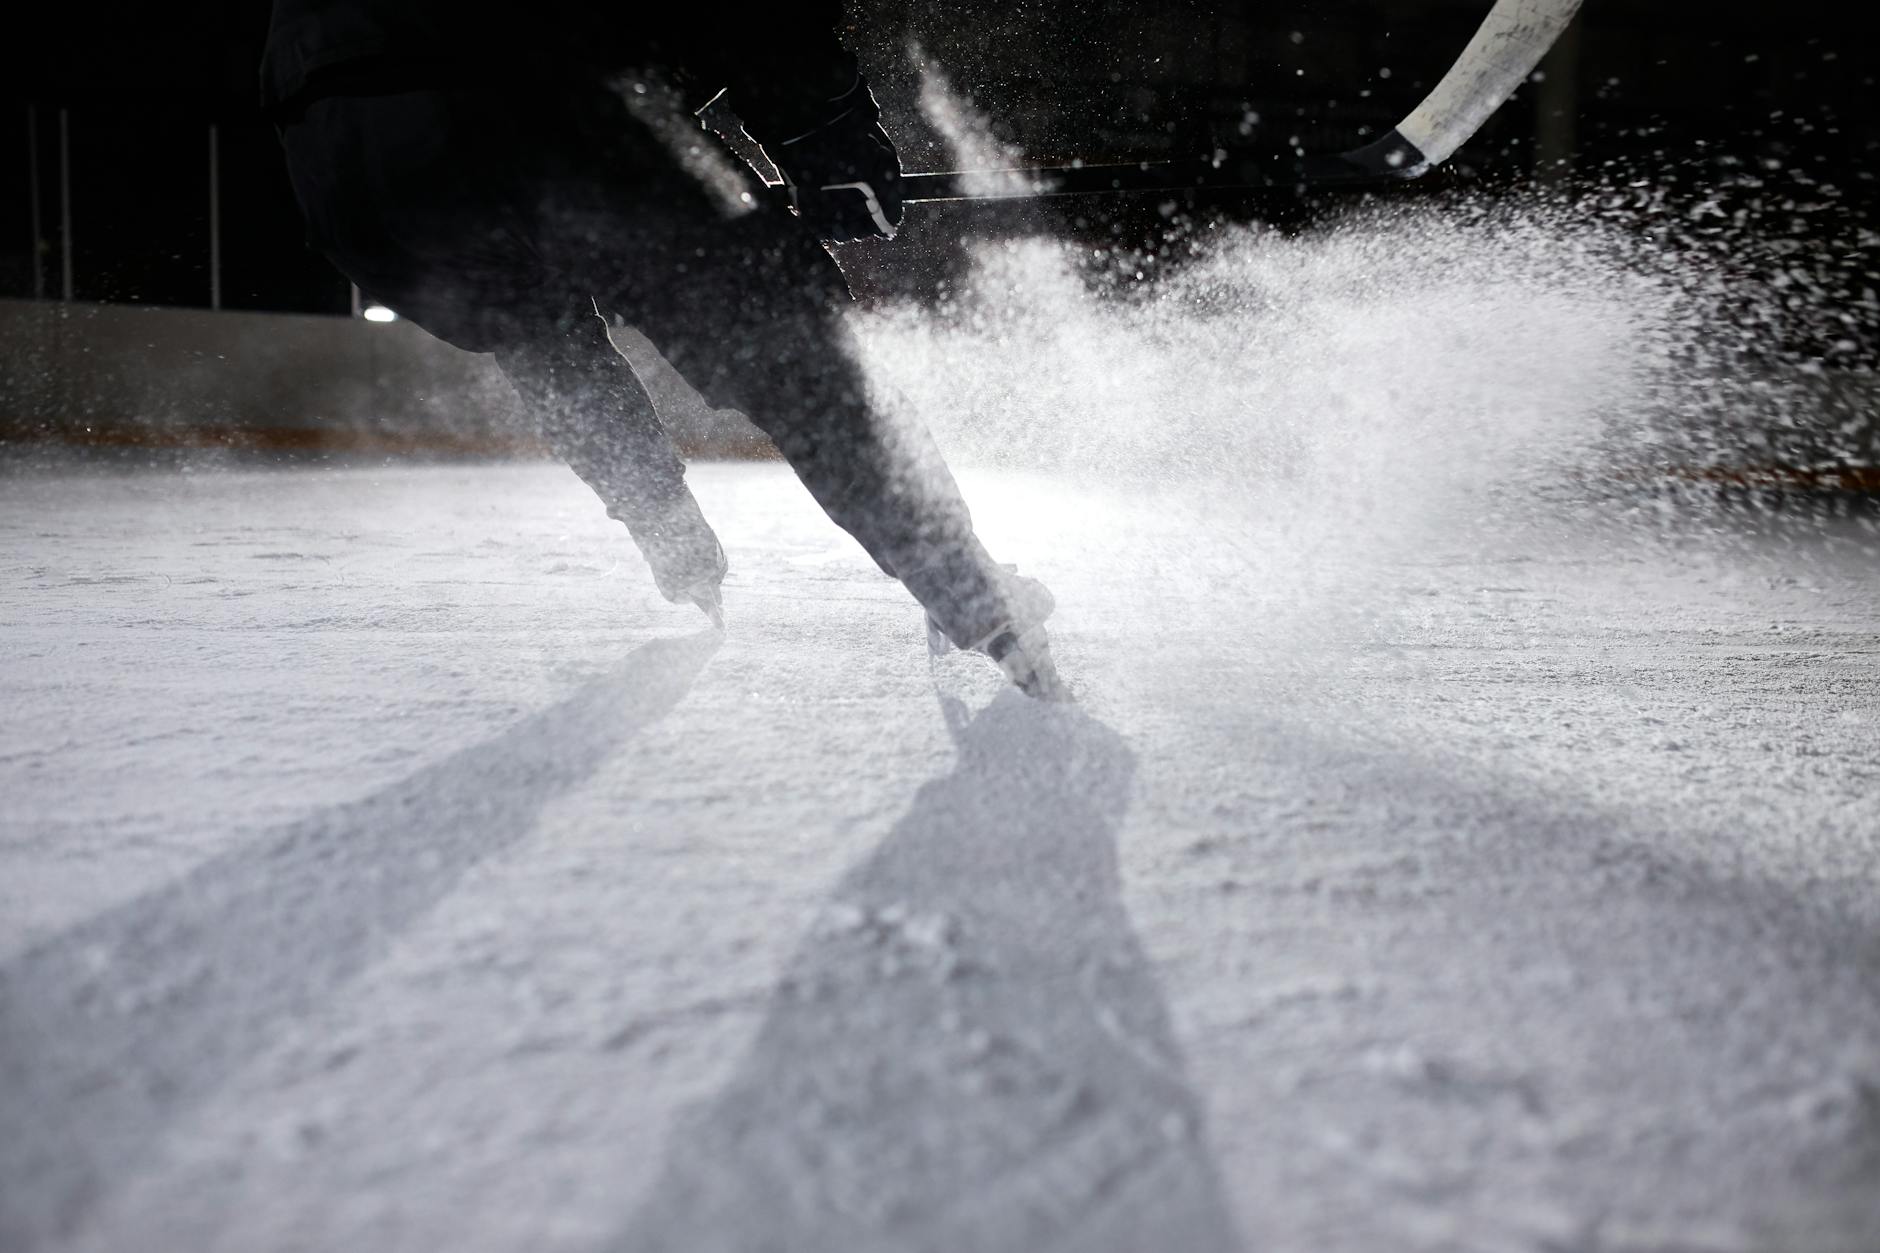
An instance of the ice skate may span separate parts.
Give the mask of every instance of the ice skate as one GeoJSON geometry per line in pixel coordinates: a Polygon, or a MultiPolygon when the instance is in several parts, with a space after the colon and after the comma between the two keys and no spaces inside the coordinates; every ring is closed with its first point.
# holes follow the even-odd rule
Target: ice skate
{"type": "Polygon", "coordinates": [[[1067,703],[1075,699],[1055,669],[1042,626],[1021,635],[1008,630],[994,637],[983,649],[1012,683],[1027,695],[1040,700],[1067,703]]]}
{"type": "MultiPolygon", "coordinates": [[[[1006,597],[1012,608],[1012,624],[1000,630],[1014,629],[1021,634],[1044,623],[1055,609],[1055,598],[1041,581],[1017,573],[1015,565],[1003,564],[999,567],[1006,597]]],[[[931,613],[924,618],[931,655],[938,658],[953,650],[954,646],[931,613]]],[[[984,645],[974,645],[978,650],[985,651],[984,645]]],[[[989,640],[1001,632],[994,632],[989,640]]]]}
{"type": "Polygon", "coordinates": [[[720,586],[729,567],[722,546],[688,490],[683,496],[649,521],[642,521],[629,528],[647,561],[660,594],[671,603],[693,603],[704,613],[716,628],[724,628],[720,586]]]}
{"type": "MultiPolygon", "coordinates": [[[[1013,684],[1029,696],[1050,701],[1070,701],[1072,696],[1058,674],[1049,651],[1044,622],[1055,609],[1055,598],[1039,580],[1018,574],[1015,566],[1003,565],[999,568],[1002,588],[1010,611],[1010,619],[967,648],[990,657],[1013,684]]],[[[937,660],[956,647],[930,612],[925,619],[930,656],[937,660]]]]}

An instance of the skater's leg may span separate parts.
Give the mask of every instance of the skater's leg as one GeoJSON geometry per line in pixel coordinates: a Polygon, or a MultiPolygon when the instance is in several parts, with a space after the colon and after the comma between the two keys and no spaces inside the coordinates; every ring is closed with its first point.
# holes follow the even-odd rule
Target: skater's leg
{"type": "Polygon", "coordinates": [[[601,299],[624,314],[712,404],[743,411],[771,439],[827,514],[858,540],[879,566],[902,581],[952,641],[964,647],[981,647],[1014,619],[1000,572],[975,536],[968,508],[926,429],[908,416],[891,417],[873,398],[844,318],[848,291],[831,257],[792,220],[759,211],[729,222],[708,217],[670,222],[664,247],[648,248],[644,231],[620,270],[602,269],[616,280],[601,299]]]}
{"type": "Polygon", "coordinates": [[[566,332],[548,328],[540,338],[496,351],[496,359],[518,393],[544,442],[600,497],[609,515],[624,524],[647,560],[660,592],[670,600],[692,599],[714,603],[726,566],[723,550],[684,481],[684,465],[642,384],[612,344],[600,317],[591,311],[571,317],[566,332]]]}
{"type": "Polygon", "coordinates": [[[723,367],[725,354],[710,344],[680,353],[690,367],[708,376],[715,402],[743,411],[774,441],[803,484],[834,522],[854,536],[884,570],[902,581],[953,643],[966,648],[983,647],[988,637],[1012,621],[999,569],[976,536],[969,509],[948,466],[925,427],[912,414],[892,412],[872,395],[850,333],[837,308],[755,319],[735,333],[761,351],[768,367],[759,375],[723,367]]]}
{"type": "Polygon", "coordinates": [[[715,255],[701,245],[679,255],[717,258],[710,266],[686,265],[687,282],[647,284],[645,269],[614,298],[672,364],[713,403],[741,410],[769,435],[829,516],[857,539],[883,569],[900,579],[927,611],[931,625],[960,647],[985,651],[1024,690],[1037,697],[1069,699],[1047,651],[1041,618],[1027,620],[1027,611],[1050,597],[1022,596],[978,540],[959,489],[927,430],[910,415],[890,413],[872,397],[845,315],[849,294],[832,257],[794,223],[759,211],[721,228],[715,255]]]}
{"type": "Polygon", "coordinates": [[[741,204],[721,179],[702,178],[687,162],[701,147],[687,138],[676,151],[672,136],[631,112],[613,94],[570,92],[566,97],[517,99],[518,126],[532,127],[534,159],[522,168],[523,198],[533,206],[529,240],[548,271],[634,325],[711,404],[739,409],[770,437],[820,504],[883,568],[906,583],[954,641],[976,647],[1008,618],[998,570],[976,540],[965,504],[930,439],[915,425],[891,425],[872,402],[842,317],[850,294],[831,256],[786,212],[774,209],[758,187],[741,204]]]}
{"type": "Polygon", "coordinates": [[[422,91],[384,96],[319,100],[282,129],[290,174],[308,220],[310,239],[362,288],[435,336],[469,351],[494,352],[545,442],[599,495],[610,515],[627,524],[668,600],[693,599],[713,608],[724,555],[683,481],[683,466],[639,381],[608,341],[603,323],[569,278],[546,266],[535,242],[537,192],[518,176],[519,153],[532,156],[553,139],[552,128],[520,124],[517,103],[477,93],[422,91]]]}

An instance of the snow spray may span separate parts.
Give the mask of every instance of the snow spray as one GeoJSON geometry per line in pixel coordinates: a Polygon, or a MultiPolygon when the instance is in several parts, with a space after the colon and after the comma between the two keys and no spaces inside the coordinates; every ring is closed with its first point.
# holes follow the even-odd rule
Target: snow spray
{"type": "MultiPolygon", "coordinates": [[[[1518,530],[1524,544],[1579,519],[1645,521],[1632,535],[1649,543],[1712,518],[1718,484],[1872,460],[1873,412],[1823,381],[1873,381],[1852,366],[1871,357],[1878,322],[1872,273],[1798,243],[1809,204],[1704,190],[1616,178],[1591,189],[1476,193],[1356,207],[1297,236],[1260,226],[1186,222],[1161,249],[1102,249],[1050,237],[978,242],[968,283],[934,305],[875,309],[857,319],[870,374],[931,426],[953,462],[1026,474],[1026,493],[1052,498],[1025,520],[1058,536],[1104,528],[1099,500],[1120,493],[1189,519],[1190,558],[1217,549],[1300,572],[1335,564],[1340,595],[1353,591],[1353,567],[1389,565],[1431,547],[1489,547],[1518,530]]],[[[962,169],[1016,164],[937,74],[923,84],[922,105],[962,169]]],[[[1119,561],[1128,537],[1111,531],[1105,542],[1119,561]]]]}

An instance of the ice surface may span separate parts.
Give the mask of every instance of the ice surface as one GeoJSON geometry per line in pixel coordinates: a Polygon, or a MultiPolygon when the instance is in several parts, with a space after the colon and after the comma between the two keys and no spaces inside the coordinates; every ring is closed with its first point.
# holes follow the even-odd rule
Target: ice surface
{"type": "MultiPolygon", "coordinates": [[[[1810,246],[1814,194],[1760,217],[1616,171],[1611,188],[1363,210],[1299,237],[1187,220],[1171,200],[1158,246],[988,242],[939,306],[858,314],[858,341],[881,396],[936,428],[993,551],[1055,591],[1054,648],[1078,706],[1027,703],[974,656],[928,661],[920,613],[775,465],[702,465],[692,480],[732,559],[723,637],[658,599],[630,543],[565,469],[536,465],[7,474],[0,486],[0,1249],[737,1250],[1869,1250],[1880,1247],[1880,578],[1873,520],[1757,519],[1640,487],[1683,472],[1858,463],[1873,452],[1870,263],[1810,246]]],[[[931,77],[923,98],[963,168],[1007,163],[969,107],[931,77]]]]}
{"type": "Polygon", "coordinates": [[[1083,703],[1058,711],[1002,694],[990,666],[955,655],[930,674],[919,613],[774,465],[700,466],[693,481],[733,560],[723,640],[657,597],[628,541],[566,470],[537,466],[60,475],[6,480],[0,512],[0,1246],[10,1249],[1034,1249],[1873,1248],[1880,1239],[1880,1005],[1875,1002],[1880,589],[1870,535],[1853,522],[1762,533],[1717,517],[1672,535],[1594,512],[1505,510],[1489,526],[1393,528],[1272,476],[1260,504],[1108,476],[979,471],[964,478],[992,550],[1053,587],[1059,661],[1083,703]]]}

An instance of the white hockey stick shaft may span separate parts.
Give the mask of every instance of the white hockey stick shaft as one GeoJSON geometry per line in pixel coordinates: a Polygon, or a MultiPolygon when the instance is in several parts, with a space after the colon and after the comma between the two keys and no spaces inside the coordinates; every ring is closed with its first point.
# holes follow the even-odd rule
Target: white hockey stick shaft
{"type": "Polygon", "coordinates": [[[1525,81],[1574,17],[1582,0],[1498,0],[1465,51],[1429,94],[1398,126],[1396,132],[1416,148],[1428,167],[1439,164],[1476,133],[1485,122],[1525,81]]]}
{"type": "Polygon", "coordinates": [[[1349,152],[1311,155],[1285,167],[1252,160],[1222,163],[1217,160],[1145,162],[996,172],[992,178],[970,172],[909,173],[902,178],[905,201],[1028,198],[1042,196],[1211,187],[1291,191],[1346,188],[1358,190],[1415,178],[1452,156],[1525,81],[1576,15],[1582,0],[1497,0],[1473,38],[1434,89],[1396,128],[1370,143],[1349,152]],[[983,191],[988,184],[1006,190],[983,191]]]}

